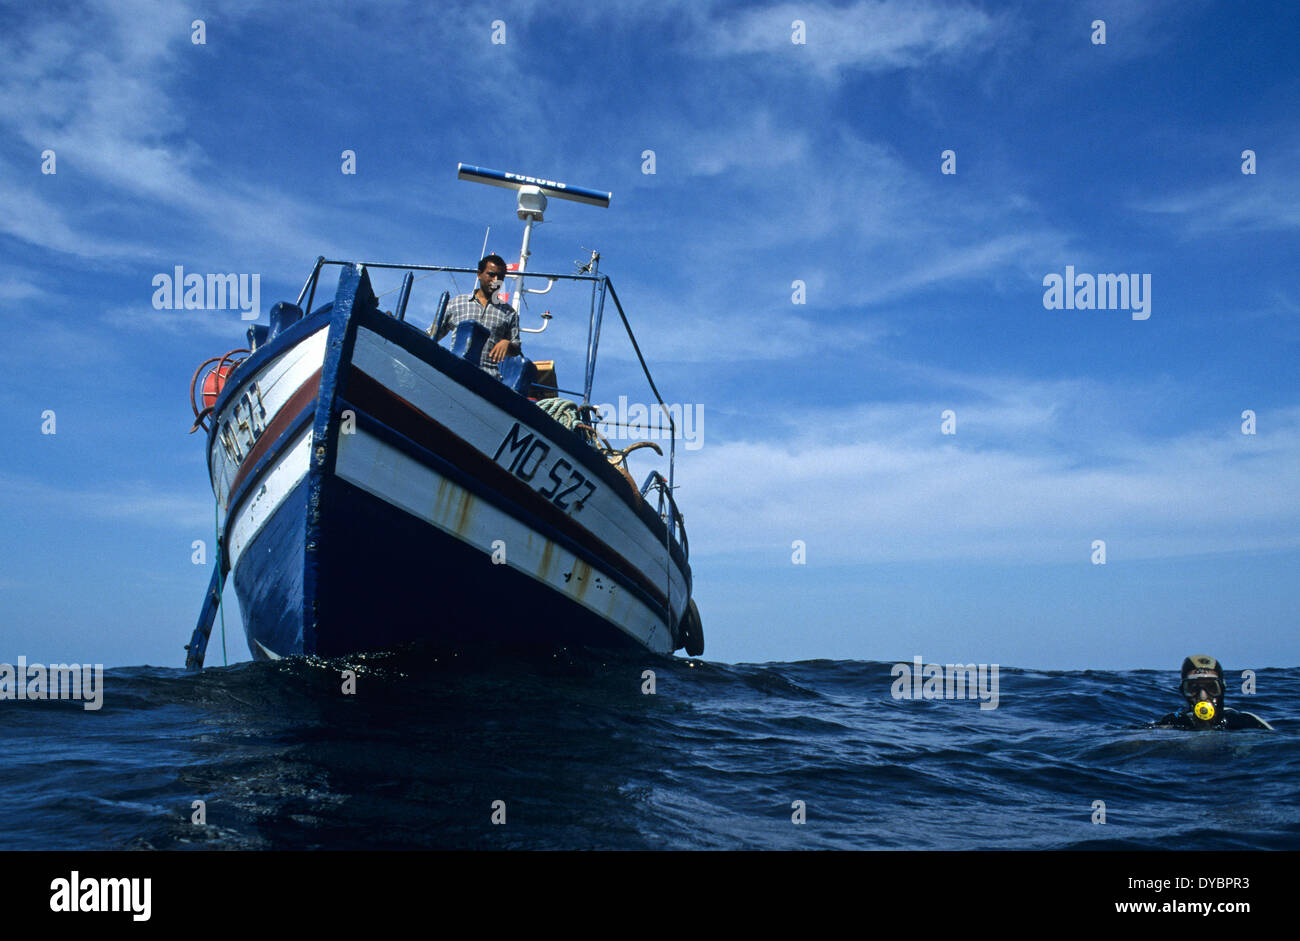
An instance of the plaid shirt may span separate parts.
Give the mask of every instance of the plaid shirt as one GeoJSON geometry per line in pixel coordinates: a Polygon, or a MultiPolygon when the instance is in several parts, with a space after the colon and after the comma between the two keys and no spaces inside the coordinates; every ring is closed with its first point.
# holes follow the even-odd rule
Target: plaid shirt
{"type": "Polygon", "coordinates": [[[502,339],[520,343],[519,319],[517,312],[511,307],[495,299],[485,307],[479,303],[473,294],[461,294],[449,301],[441,329],[433,339],[440,340],[454,330],[459,323],[466,321],[476,321],[489,330],[489,337],[484,345],[480,362],[480,368],[497,378],[501,376],[497,364],[491,362],[489,355],[493,347],[502,339]]]}

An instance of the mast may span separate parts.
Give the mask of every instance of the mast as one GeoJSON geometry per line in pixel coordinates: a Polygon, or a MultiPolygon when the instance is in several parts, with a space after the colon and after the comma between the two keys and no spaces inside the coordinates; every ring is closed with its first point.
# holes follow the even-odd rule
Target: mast
{"type": "MultiPolygon", "coordinates": [[[[525,224],[522,242],[516,271],[507,276],[516,279],[516,289],[512,298],[514,310],[522,315],[523,296],[525,292],[524,277],[530,252],[530,244],[533,225],[543,222],[549,196],[609,208],[613,193],[575,186],[567,183],[458,163],[458,179],[517,190],[517,215],[525,224]]],[[[553,284],[549,284],[545,289],[535,290],[527,289],[528,293],[541,294],[550,290],[553,284]]]]}

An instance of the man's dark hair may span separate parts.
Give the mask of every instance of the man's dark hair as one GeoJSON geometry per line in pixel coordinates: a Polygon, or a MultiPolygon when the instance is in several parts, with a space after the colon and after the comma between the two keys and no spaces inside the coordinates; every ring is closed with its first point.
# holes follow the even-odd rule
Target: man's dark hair
{"type": "Polygon", "coordinates": [[[495,263],[501,268],[504,273],[508,268],[504,260],[498,254],[489,254],[480,260],[477,269],[479,273],[483,272],[489,263],[495,263]]]}

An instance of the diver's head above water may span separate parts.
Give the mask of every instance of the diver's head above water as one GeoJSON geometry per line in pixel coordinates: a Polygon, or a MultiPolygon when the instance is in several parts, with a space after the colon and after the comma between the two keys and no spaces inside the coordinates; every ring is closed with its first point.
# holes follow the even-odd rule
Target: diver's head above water
{"type": "Polygon", "coordinates": [[[1192,655],[1184,660],[1181,671],[1180,691],[1187,703],[1194,720],[1207,726],[1223,715],[1224,707],[1224,695],[1223,668],[1215,658],[1205,655],[1192,655]]]}
{"type": "MultiPolygon", "coordinates": [[[[1224,703],[1225,687],[1223,666],[1214,658],[1206,655],[1192,655],[1183,660],[1180,679],[1179,691],[1186,701],[1186,710],[1169,714],[1153,723],[1151,727],[1182,730],[1205,731],[1256,729],[1271,730],[1272,726],[1255,714],[1227,707],[1224,703]]],[[[1248,691],[1243,685],[1243,693],[1248,691]]]]}

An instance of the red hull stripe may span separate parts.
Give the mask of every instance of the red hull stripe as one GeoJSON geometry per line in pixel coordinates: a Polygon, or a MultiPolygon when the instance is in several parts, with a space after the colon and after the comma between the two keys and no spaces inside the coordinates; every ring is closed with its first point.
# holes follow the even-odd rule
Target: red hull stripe
{"type": "Polygon", "coordinates": [[[281,407],[239,466],[228,492],[231,495],[235,494],[246,476],[279,436],[317,395],[320,380],[321,370],[317,369],[281,407]]]}

